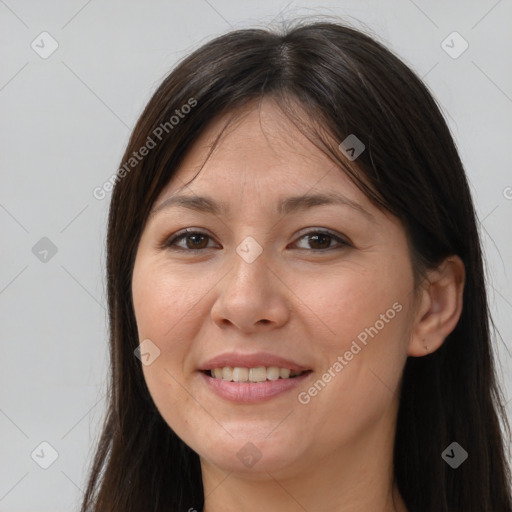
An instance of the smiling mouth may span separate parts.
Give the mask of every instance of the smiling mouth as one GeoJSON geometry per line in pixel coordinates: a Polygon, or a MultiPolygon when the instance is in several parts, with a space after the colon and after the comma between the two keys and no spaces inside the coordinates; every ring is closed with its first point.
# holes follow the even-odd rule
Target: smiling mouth
{"type": "Polygon", "coordinates": [[[202,371],[204,374],[215,379],[234,382],[245,382],[256,383],[260,382],[292,379],[311,372],[313,370],[297,371],[291,370],[287,368],[282,368],[274,366],[266,367],[260,366],[255,368],[239,367],[221,367],[202,371]]]}

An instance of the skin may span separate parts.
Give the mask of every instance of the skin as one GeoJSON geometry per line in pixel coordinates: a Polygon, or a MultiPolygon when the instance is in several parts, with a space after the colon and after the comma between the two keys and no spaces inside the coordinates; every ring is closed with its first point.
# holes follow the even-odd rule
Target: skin
{"type": "Polygon", "coordinates": [[[154,210],[172,194],[206,195],[229,204],[230,214],[215,215],[175,206],[161,209],[148,219],[137,251],[132,284],[133,301],[140,340],[149,339],[160,349],[160,355],[142,370],[151,395],[165,422],[200,456],[205,496],[205,512],[273,510],[361,512],[371,510],[403,512],[407,510],[392,480],[392,459],[400,380],[407,356],[419,357],[438,349],[461,316],[464,267],[458,256],[451,257],[429,275],[429,280],[414,294],[413,272],[405,231],[399,220],[377,209],[328,157],[306,139],[268,98],[250,105],[234,120],[195,180],[184,188],[205,162],[211,142],[224,126],[226,115],[214,120],[193,145],[175,175],[154,203],[154,210]],[[229,350],[250,353],[261,351],[287,357],[314,370],[302,387],[257,404],[235,404],[211,393],[196,369],[208,359],[229,350]],[[299,402],[297,394],[310,388],[349,348],[363,330],[374,325],[396,302],[403,307],[367,343],[307,404],[299,402]],[[344,195],[373,215],[373,219],[346,205],[322,205],[281,217],[275,212],[276,204],[285,197],[308,193],[333,191],[344,195]],[[240,257],[235,248],[250,235],[264,250],[251,264],[240,257]],[[175,233],[190,226],[206,233],[206,239],[181,239],[176,250],[161,245],[175,233]],[[236,455],[250,441],[262,457],[249,468],[236,455]],[[335,238],[311,239],[318,227],[330,230],[351,244],[339,246],[335,238]],[[191,252],[195,243],[203,252],[191,252]]]}

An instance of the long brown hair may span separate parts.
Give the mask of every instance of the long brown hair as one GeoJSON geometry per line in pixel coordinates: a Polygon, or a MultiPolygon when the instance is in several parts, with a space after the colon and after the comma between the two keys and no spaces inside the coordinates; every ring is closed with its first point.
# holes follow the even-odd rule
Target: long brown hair
{"type": "Polygon", "coordinates": [[[498,384],[490,337],[491,318],[487,300],[480,241],[474,207],[465,172],[445,120],[428,89],[405,64],[377,41],[357,30],[332,22],[299,22],[281,32],[259,29],[236,30],[214,39],[181,61],[156,90],[135,126],[116,177],[110,205],[107,240],[107,266],[111,369],[108,390],[108,407],[80,512],[165,512],[203,509],[204,499],[199,458],[165,423],[155,406],[145,384],[139,359],[133,355],[139,343],[131,295],[131,280],[137,246],[149,212],[158,195],[173,176],[185,153],[214,117],[264,97],[275,97],[278,104],[334,161],[345,165],[344,171],[376,205],[400,218],[411,243],[411,257],[417,276],[440,263],[447,255],[458,254],[466,267],[463,311],[456,327],[437,351],[425,357],[408,357],[403,373],[394,450],[394,478],[409,512],[512,512],[510,477],[504,433],[511,434],[498,384]],[[367,147],[352,167],[331,141],[341,141],[354,133],[367,147]],[[455,440],[470,456],[458,469],[452,469],[440,455],[455,440]],[[148,150],[142,158],[133,157],[144,145],[148,150]]]}

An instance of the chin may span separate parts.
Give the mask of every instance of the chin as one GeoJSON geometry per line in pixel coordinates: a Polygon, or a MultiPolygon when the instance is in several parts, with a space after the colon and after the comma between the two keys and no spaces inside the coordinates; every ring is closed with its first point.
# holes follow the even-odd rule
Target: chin
{"type": "Polygon", "coordinates": [[[277,438],[262,438],[258,436],[254,436],[251,442],[251,436],[237,437],[231,437],[225,433],[221,440],[217,440],[209,446],[199,446],[193,449],[200,455],[201,459],[221,470],[227,472],[241,473],[247,475],[261,476],[267,479],[268,474],[290,470],[297,465],[300,454],[297,450],[298,442],[294,442],[290,436],[287,443],[277,438]]]}

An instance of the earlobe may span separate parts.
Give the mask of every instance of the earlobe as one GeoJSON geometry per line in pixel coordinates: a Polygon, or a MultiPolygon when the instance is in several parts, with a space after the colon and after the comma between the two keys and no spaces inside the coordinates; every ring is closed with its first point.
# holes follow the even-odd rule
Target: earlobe
{"type": "Polygon", "coordinates": [[[436,351],[456,326],[462,313],[463,301],[463,294],[465,279],[465,267],[459,256],[453,255],[447,258],[434,270],[429,272],[428,278],[422,288],[419,305],[413,322],[411,338],[409,342],[408,351],[408,356],[420,357],[436,351]]]}

